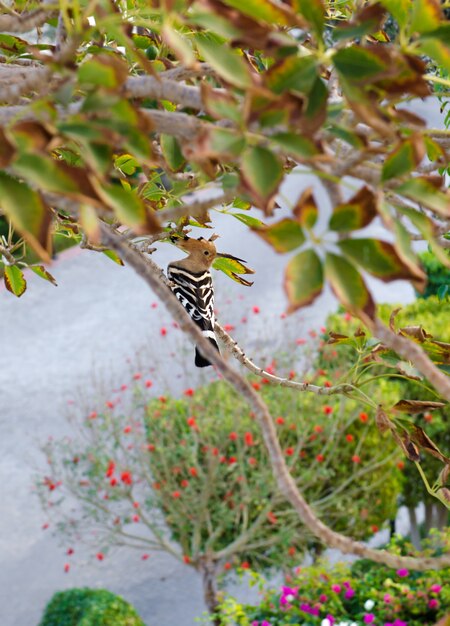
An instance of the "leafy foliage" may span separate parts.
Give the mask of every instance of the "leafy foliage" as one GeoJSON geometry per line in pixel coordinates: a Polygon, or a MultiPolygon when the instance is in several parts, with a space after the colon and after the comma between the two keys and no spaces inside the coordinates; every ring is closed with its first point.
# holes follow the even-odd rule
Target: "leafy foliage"
{"type": "Polygon", "coordinates": [[[106,590],[101,589],[75,588],[56,593],[47,606],[39,626],[112,626],[145,626],[133,607],[122,598],[106,590]]]}
{"type": "MultiPolygon", "coordinates": [[[[314,566],[296,568],[293,576],[287,577],[285,585],[278,589],[265,589],[263,598],[258,606],[242,605],[231,597],[226,597],[220,608],[221,624],[228,626],[281,626],[287,624],[307,623],[312,626],[319,625],[325,617],[334,623],[391,623],[400,626],[405,623],[411,626],[430,626],[446,615],[450,599],[450,569],[439,572],[428,571],[424,573],[410,572],[406,569],[393,570],[366,560],[359,560],[352,566],[345,564],[332,565],[324,561],[314,566]]],[[[430,542],[426,553],[433,554],[448,546],[448,536],[435,534],[430,542]]],[[[389,546],[391,551],[406,554],[414,554],[413,548],[397,538],[389,546]]],[[[263,584],[258,577],[254,576],[255,583],[263,584]]]]}
{"type": "Polygon", "coordinates": [[[441,301],[445,299],[450,295],[450,270],[445,266],[430,252],[425,252],[420,255],[420,259],[427,275],[427,285],[425,291],[420,296],[424,298],[427,298],[433,295],[437,295],[441,301]]]}

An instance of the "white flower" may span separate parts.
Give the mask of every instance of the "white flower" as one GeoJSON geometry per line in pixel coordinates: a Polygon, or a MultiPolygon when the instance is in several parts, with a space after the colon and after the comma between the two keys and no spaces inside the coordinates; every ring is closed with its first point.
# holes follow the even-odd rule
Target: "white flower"
{"type": "Polygon", "coordinates": [[[364,604],[364,609],[368,611],[370,611],[375,606],[375,602],[373,600],[369,599],[364,604]]]}
{"type": "Polygon", "coordinates": [[[353,622],[349,624],[351,625],[349,626],[357,626],[359,625],[355,622],[353,622]]]}
{"type": "Polygon", "coordinates": [[[331,622],[328,618],[324,618],[321,622],[321,626],[332,626],[331,622]]]}
{"type": "Polygon", "coordinates": [[[295,599],[295,596],[291,594],[289,594],[285,596],[286,601],[290,603],[291,602],[295,599]]]}
{"type": "Polygon", "coordinates": [[[345,621],[342,621],[340,622],[335,626],[349,626],[349,622],[345,621]]]}

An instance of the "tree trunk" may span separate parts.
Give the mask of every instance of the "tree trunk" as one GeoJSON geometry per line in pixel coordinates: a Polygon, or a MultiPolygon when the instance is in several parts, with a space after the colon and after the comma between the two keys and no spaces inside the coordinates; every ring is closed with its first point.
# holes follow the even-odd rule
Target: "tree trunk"
{"type": "Polygon", "coordinates": [[[438,530],[443,531],[446,527],[448,523],[449,513],[448,509],[442,504],[438,502],[436,505],[437,512],[436,519],[436,526],[438,530]]]}
{"type": "Polygon", "coordinates": [[[425,502],[425,536],[429,537],[428,536],[431,529],[434,525],[434,520],[433,522],[434,514],[434,503],[432,502],[425,502]]]}
{"type": "Polygon", "coordinates": [[[414,505],[412,506],[408,506],[408,510],[410,522],[410,533],[411,541],[413,545],[416,549],[421,550],[421,542],[418,524],[417,520],[416,511],[414,505]]]}
{"type": "MultiPolygon", "coordinates": [[[[199,567],[202,578],[204,598],[205,603],[210,614],[213,615],[216,611],[219,603],[218,596],[217,581],[216,577],[217,573],[217,563],[208,559],[206,556],[200,560],[199,567]]],[[[217,617],[212,618],[214,626],[221,626],[221,620],[217,617]]]]}

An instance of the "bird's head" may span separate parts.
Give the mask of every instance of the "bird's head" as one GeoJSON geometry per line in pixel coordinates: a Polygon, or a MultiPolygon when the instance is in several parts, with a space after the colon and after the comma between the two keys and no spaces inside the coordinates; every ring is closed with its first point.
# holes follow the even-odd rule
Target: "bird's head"
{"type": "Polygon", "coordinates": [[[202,267],[209,268],[217,256],[217,251],[213,242],[218,238],[218,235],[212,235],[208,240],[201,237],[197,239],[186,236],[182,237],[170,237],[171,241],[178,247],[187,253],[192,260],[197,262],[202,267]]]}

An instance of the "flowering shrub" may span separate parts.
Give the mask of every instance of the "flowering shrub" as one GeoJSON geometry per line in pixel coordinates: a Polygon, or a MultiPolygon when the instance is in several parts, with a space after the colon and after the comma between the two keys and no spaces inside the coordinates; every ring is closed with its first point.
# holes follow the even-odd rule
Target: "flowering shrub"
{"type": "MultiPolygon", "coordinates": [[[[450,605],[450,569],[437,572],[410,572],[406,569],[393,570],[362,559],[351,566],[343,563],[333,566],[323,562],[316,566],[297,568],[294,575],[279,589],[265,590],[261,603],[257,606],[243,606],[228,596],[221,605],[222,626],[231,626],[235,624],[242,626],[285,626],[289,624],[307,624],[311,626],[360,626],[372,624],[376,626],[425,626],[435,624],[439,618],[446,614],[450,605]]],[[[442,536],[438,542],[442,549],[442,542],[450,547],[450,533],[445,540],[442,536]]],[[[390,551],[398,551],[398,546],[390,545],[390,551]]],[[[257,579],[263,584],[259,576],[252,575],[257,579]]]]}
{"type": "MultiPolygon", "coordinates": [[[[167,396],[152,397],[152,388],[135,377],[131,411],[122,414],[116,401],[108,402],[104,409],[85,412],[79,439],[49,440],[45,446],[48,468],[37,480],[36,488],[53,527],[62,533],[71,546],[81,540],[92,542],[92,558],[103,562],[111,545],[137,547],[146,560],[153,549],[166,550],[187,564],[214,576],[240,568],[279,568],[285,570],[297,564],[306,550],[321,550],[321,546],[301,524],[297,515],[279,494],[258,427],[243,400],[221,381],[197,389],[187,388],[179,399],[167,396]]],[[[397,467],[399,452],[389,439],[379,447],[379,434],[357,402],[342,396],[321,397],[259,383],[262,394],[274,416],[279,438],[292,474],[324,520],[358,538],[370,537],[396,512],[396,495],[400,488],[401,472],[397,467]]],[[[317,382],[326,380],[327,373],[322,370],[314,375],[317,382]]],[[[128,385],[123,385],[123,393],[132,393],[128,385]]]]}
{"type": "Polygon", "coordinates": [[[39,626],[141,626],[145,626],[133,607],[122,598],[106,590],[83,588],[79,589],[75,588],[56,593],[47,606],[39,626]]]}

